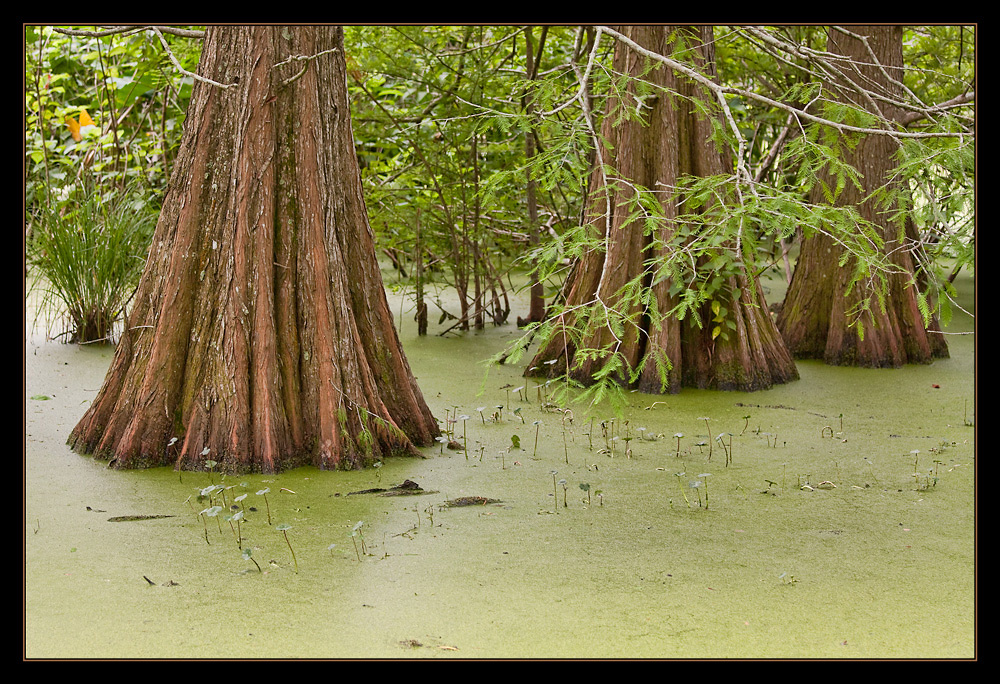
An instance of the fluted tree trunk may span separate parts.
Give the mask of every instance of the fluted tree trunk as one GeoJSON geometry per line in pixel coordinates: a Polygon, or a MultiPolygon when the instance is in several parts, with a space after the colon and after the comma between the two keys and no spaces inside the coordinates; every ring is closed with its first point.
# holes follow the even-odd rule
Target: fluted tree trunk
{"type": "MultiPolygon", "coordinates": [[[[891,180],[897,141],[886,135],[868,135],[853,145],[843,145],[844,160],[860,172],[860,188],[849,181],[835,198],[836,205],[856,208],[861,217],[875,226],[884,242],[883,252],[898,272],[889,276],[883,304],[864,282],[851,284],[855,263],[853,256],[842,263],[844,248],[827,232],[818,232],[803,241],[796,268],[778,318],[778,326],[791,352],[798,358],[823,359],[827,364],[866,367],[896,367],[908,363],[926,363],[949,354],[945,340],[934,317],[926,328],[911,281],[915,270],[913,255],[905,248],[917,238],[911,222],[902,227],[888,218],[896,208],[882,206],[869,195],[891,180]]],[[[882,98],[901,99],[902,70],[902,26],[851,26],[850,31],[865,38],[872,52],[856,37],[831,29],[827,51],[850,58],[836,76],[834,85],[840,101],[858,106],[888,121],[900,121],[905,113],[882,98]],[[875,92],[878,97],[862,96],[862,91],[875,92]]],[[[838,180],[828,169],[820,173],[811,200],[817,204],[827,201],[823,190],[837,188],[838,180]]]]}
{"type": "Polygon", "coordinates": [[[108,460],[116,468],[168,465],[197,470],[209,459],[228,472],[274,472],[305,463],[328,469],[357,468],[394,453],[417,453],[415,447],[431,443],[438,431],[403,354],[386,300],[362,194],[347,97],[342,29],[335,27],[225,26],[207,30],[198,74],[226,87],[196,82],[183,138],[146,267],[105,383],[68,440],[73,448],[108,460]]]}
{"type": "MultiPolygon", "coordinates": [[[[600,168],[596,168],[590,181],[594,199],[591,209],[593,235],[604,235],[606,249],[587,252],[576,264],[566,286],[566,311],[584,311],[600,319],[603,307],[620,308],[617,294],[625,284],[643,278],[643,287],[651,288],[658,312],[668,312],[678,304],[678,283],[666,278],[656,283],[646,261],[671,258],[665,247],[680,229],[678,217],[687,212],[669,192],[683,176],[705,177],[732,173],[732,164],[711,140],[711,123],[697,113],[688,98],[711,103],[698,86],[662,65],[646,74],[647,58],[620,41],[615,47],[614,72],[642,78],[664,90],[654,96],[638,94],[631,79],[624,106],[648,108],[644,121],[626,120],[616,125],[610,104],[603,123],[601,157],[625,182],[606,183],[600,168]],[[655,231],[644,230],[643,221],[629,221],[629,202],[634,196],[633,183],[661,195],[663,214],[655,231]],[[610,225],[605,224],[608,207],[612,214],[610,225]]],[[[655,352],[668,359],[670,366],[665,385],[656,363],[645,363],[635,381],[621,373],[619,381],[649,393],[678,392],[683,387],[754,391],[796,379],[799,375],[770,316],[757,278],[745,269],[719,286],[714,311],[712,301],[703,302],[696,316],[651,318],[640,305],[623,312],[631,322],[618,336],[611,325],[595,325],[584,338],[558,334],[562,322],[557,321],[555,334],[541,347],[529,366],[528,374],[568,374],[577,381],[589,386],[611,357],[589,350],[616,348],[631,369],[638,369],[645,356],[655,352]],[[711,322],[722,313],[728,322],[722,335],[711,322]]],[[[710,27],[628,26],[618,30],[643,48],[664,55],[672,55],[680,42],[688,47],[684,59],[693,59],[699,68],[714,75],[714,54],[710,27]]],[[[684,227],[697,237],[698,225],[684,227]]],[[[568,318],[581,313],[562,313],[568,318]]]]}

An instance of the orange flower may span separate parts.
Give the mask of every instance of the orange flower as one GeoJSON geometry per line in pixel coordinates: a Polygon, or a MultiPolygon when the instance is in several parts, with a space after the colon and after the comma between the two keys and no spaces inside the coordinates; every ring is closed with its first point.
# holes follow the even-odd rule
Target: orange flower
{"type": "Polygon", "coordinates": [[[85,108],[81,111],[79,123],[72,117],[66,117],[66,123],[69,128],[74,141],[79,142],[82,138],[82,133],[87,128],[96,125],[85,108]]]}

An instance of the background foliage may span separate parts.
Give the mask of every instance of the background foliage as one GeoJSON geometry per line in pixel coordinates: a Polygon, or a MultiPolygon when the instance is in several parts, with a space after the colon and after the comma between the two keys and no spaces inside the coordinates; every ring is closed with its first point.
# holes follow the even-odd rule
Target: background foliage
{"type": "MultiPolygon", "coordinates": [[[[392,286],[405,287],[424,317],[431,306],[449,331],[509,323],[512,270],[535,274],[546,286],[546,303],[558,305],[558,290],[576,254],[602,245],[583,229],[600,120],[609,99],[614,119],[642,116],[648,86],[626,96],[627,76],[612,71],[613,40],[606,34],[594,46],[595,29],[566,26],[349,26],[346,35],[354,130],[372,224],[382,253],[398,274],[392,286]],[[459,310],[450,310],[437,295],[447,288],[458,294],[459,310]]],[[[676,276],[708,253],[710,268],[688,274],[683,310],[659,313],[683,316],[714,296],[711,288],[734,268],[789,270],[788,251],[812,229],[834,230],[876,269],[879,256],[852,212],[808,204],[809,191],[821,166],[838,169],[843,183],[854,182],[854,170],[842,163],[840,146],[850,140],[829,138],[819,124],[799,121],[769,100],[795,109],[809,106],[834,121],[872,124],[863,113],[835,103],[816,70],[827,40],[824,27],[782,27],[764,30],[716,26],[716,68],[735,127],[718,126],[716,144],[730,147],[736,166],[752,173],[754,193],[748,202],[739,175],[691,180],[674,189],[692,207],[711,198],[725,207],[696,254],[681,249],[679,260],[648,265],[659,277],[676,276]],[[718,247],[742,229],[738,251],[718,247]]],[[[66,217],[96,198],[105,214],[127,190],[153,213],[163,195],[180,136],[192,81],[177,70],[153,35],[142,30],[102,37],[64,35],[50,27],[25,27],[25,181],[26,245],[56,217],[66,217]],[[66,122],[86,110],[96,125],[75,141],[66,122]]],[[[909,130],[970,135],[903,139],[897,162],[903,188],[883,197],[910,213],[921,233],[919,285],[930,310],[939,306],[946,319],[953,274],[974,264],[974,120],[969,102],[919,119],[909,130]]],[[[917,110],[957,98],[973,88],[975,57],[973,27],[908,27],[904,39],[907,96],[917,110]]],[[[662,218],[661,197],[641,187],[629,212],[648,228],[662,218]]],[[[197,39],[163,36],[182,68],[195,71],[200,47],[197,39]]],[[[626,294],[641,299],[649,294],[633,283],[626,294]]],[[[724,319],[712,322],[725,331],[724,319]]]]}
{"type": "MultiPolygon", "coordinates": [[[[119,321],[142,270],[162,196],[169,180],[170,164],[178,147],[192,80],[179,74],[159,46],[144,32],[95,37],[63,35],[50,27],[25,27],[25,253],[31,267],[31,289],[40,292],[51,325],[64,313],[67,330],[56,333],[77,342],[112,341],[115,322],[119,321]],[[79,127],[89,116],[94,125],[79,127]]],[[[182,65],[191,70],[197,66],[199,43],[167,36],[171,49],[182,65]]]]}

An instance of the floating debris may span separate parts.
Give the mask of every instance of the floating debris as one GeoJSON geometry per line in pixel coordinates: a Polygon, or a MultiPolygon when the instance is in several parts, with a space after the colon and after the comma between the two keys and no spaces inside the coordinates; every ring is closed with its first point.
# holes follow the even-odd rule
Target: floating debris
{"type": "Polygon", "coordinates": [[[377,494],[381,496],[401,496],[427,494],[434,493],[423,489],[419,484],[408,479],[402,483],[390,488],[375,488],[357,491],[348,493],[347,495],[370,494],[377,494]]]}
{"type": "Polygon", "coordinates": [[[467,496],[465,497],[459,497],[445,502],[444,505],[450,507],[484,506],[490,504],[495,504],[502,503],[501,500],[480,496],[467,496]]]}

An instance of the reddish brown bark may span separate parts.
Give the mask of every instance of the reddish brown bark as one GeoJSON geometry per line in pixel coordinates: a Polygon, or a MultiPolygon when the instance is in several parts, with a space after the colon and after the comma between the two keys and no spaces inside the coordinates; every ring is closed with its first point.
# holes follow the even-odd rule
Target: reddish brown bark
{"type": "MultiPolygon", "coordinates": [[[[798,262],[778,319],[778,327],[795,357],[822,359],[829,364],[868,367],[896,367],[908,363],[926,363],[949,354],[943,334],[928,331],[940,329],[935,319],[925,328],[911,281],[915,264],[905,242],[914,238],[912,224],[904,232],[887,218],[890,211],[865,198],[890,180],[897,143],[887,135],[868,135],[852,147],[844,145],[844,158],[862,174],[861,189],[849,182],[835,201],[840,206],[854,206],[862,217],[876,226],[885,242],[884,252],[902,273],[890,277],[884,308],[876,299],[874,293],[862,283],[848,288],[855,263],[853,257],[840,267],[844,248],[829,235],[820,232],[803,241],[798,262]],[[857,310],[868,299],[871,306],[859,319],[860,327],[854,326],[857,310]]],[[[844,88],[837,91],[840,98],[894,121],[901,120],[905,112],[883,101],[864,98],[857,93],[858,87],[879,89],[886,96],[899,98],[902,89],[885,77],[887,71],[898,81],[902,79],[902,28],[898,26],[852,26],[850,31],[866,37],[884,71],[875,66],[862,40],[831,30],[827,51],[849,57],[860,66],[860,75],[847,66],[839,77],[844,88]]],[[[836,187],[836,180],[826,171],[818,179],[829,188],[836,187]]],[[[825,202],[822,185],[814,187],[812,202],[825,202]]]]}
{"type": "Polygon", "coordinates": [[[402,352],[387,304],[361,190],[347,100],[342,30],[337,27],[211,27],[206,33],[199,73],[217,82],[237,85],[226,89],[200,83],[195,86],[180,151],[147,262],[122,339],[102,388],[69,439],[73,449],[107,459],[117,468],[168,465],[196,469],[212,459],[224,470],[272,472],[307,463],[322,468],[356,468],[393,453],[416,453],[416,446],[429,445],[438,431],[402,352]],[[282,64],[293,54],[315,58],[282,64]]]}
{"type": "MultiPolygon", "coordinates": [[[[744,272],[741,277],[728,279],[718,295],[736,329],[713,339],[712,325],[694,326],[691,317],[683,320],[668,316],[655,328],[638,308],[626,313],[640,325],[628,327],[619,349],[633,369],[653,348],[663,351],[672,365],[665,388],[653,363],[647,363],[635,384],[643,392],[677,392],[682,387],[753,391],[797,379],[797,370],[768,313],[758,281],[744,272]]],[[[732,165],[710,140],[710,123],[697,115],[686,98],[705,98],[704,92],[663,65],[646,75],[646,58],[619,42],[614,56],[614,71],[644,77],[647,81],[684,97],[665,95],[645,99],[649,114],[644,122],[625,121],[616,126],[610,111],[604,119],[602,157],[623,178],[657,192],[673,187],[683,175],[704,177],[732,172],[732,165]]],[[[599,296],[603,302],[616,307],[619,288],[642,274],[645,259],[669,256],[649,246],[652,238],[644,233],[642,222],[627,224],[627,201],[632,191],[626,184],[604,189],[599,168],[592,177],[591,188],[596,188],[592,227],[597,235],[604,235],[605,189],[611,193],[612,220],[605,251],[591,251],[578,261],[566,289],[566,307],[581,306],[599,296]]],[[[630,26],[619,30],[644,48],[666,55],[672,54],[678,36],[693,51],[684,58],[694,59],[711,74],[715,70],[710,27],[680,28],[661,26],[630,26]]],[[[591,384],[594,375],[608,360],[590,355],[576,359],[577,345],[569,336],[556,335],[538,351],[527,372],[566,373],[583,384],[591,384]]],[[[675,199],[663,193],[664,219],[658,229],[663,245],[671,239],[679,212],[675,199]]],[[[666,313],[677,304],[668,279],[653,285],[647,276],[645,285],[653,288],[659,311],[666,313]]],[[[605,326],[580,343],[580,348],[603,349],[618,343],[605,326]]],[[[713,318],[708,302],[699,313],[703,324],[713,318]]]]}

